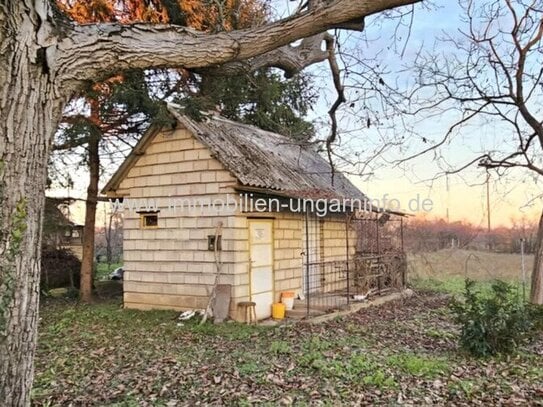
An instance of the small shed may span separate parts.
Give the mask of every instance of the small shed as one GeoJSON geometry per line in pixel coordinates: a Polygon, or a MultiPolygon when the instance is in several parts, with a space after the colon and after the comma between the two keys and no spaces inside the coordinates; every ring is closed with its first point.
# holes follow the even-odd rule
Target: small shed
{"type": "Polygon", "coordinates": [[[185,310],[205,307],[215,280],[218,262],[214,239],[220,223],[220,283],[231,285],[230,316],[235,319],[243,318],[235,304],[248,300],[255,301],[258,320],[271,316],[271,305],[280,299],[281,292],[290,291],[301,297],[317,291],[335,289],[339,274],[324,278],[325,269],[337,271],[348,266],[349,259],[356,252],[356,228],[349,228],[345,218],[354,208],[367,202],[367,197],[341,173],[333,173],[330,165],[313,147],[252,126],[231,121],[215,114],[208,114],[200,122],[183,115],[177,106],[169,105],[176,124],[170,128],[151,126],[101,192],[124,208],[124,306],[128,308],[185,310]]]}

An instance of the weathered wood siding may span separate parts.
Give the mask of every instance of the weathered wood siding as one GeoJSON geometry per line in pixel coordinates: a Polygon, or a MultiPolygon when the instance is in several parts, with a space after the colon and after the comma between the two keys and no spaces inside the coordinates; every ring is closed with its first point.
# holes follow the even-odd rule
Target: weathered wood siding
{"type": "Polygon", "coordinates": [[[199,199],[206,203],[216,199],[225,199],[226,193],[235,194],[232,186],[236,181],[218,161],[211,157],[207,149],[185,129],[178,129],[172,132],[158,133],[121,183],[118,194],[132,200],[154,198],[160,211],[158,215],[158,227],[154,229],[141,229],[140,224],[140,215],[133,210],[125,210],[124,225],[124,307],[146,309],[155,308],[184,309],[205,307],[215,276],[216,267],[214,253],[208,250],[207,236],[214,235],[218,222],[223,221],[222,253],[223,271],[222,283],[237,285],[244,281],[242,276],[234,277],[234,273],[242,271],[235,265],[248,261],[239,250],[240,246],[244,247],[247,232],[242,221],[234,213],[226,214],[208,207],[194,210],[181,206],[183,198],[199,199]]]}
{"type": "MultiPolygon", "coordinates": [[[[356,238],[356,231],[352,228],[346,228],[346,218],[344,214],[331,214],[321,220],[321,261],[326,262],[330,262],[337,261],[342,262],[352,259],[355,253],[357,239],[356,238]],[[347,236],[349,240],[347,248],[347,236]]],[[[324,292],[341,290],[347,288],[346,277],[346,268],[342,265],[340,268],[341,272],[336,270],[332,271],[330,266],[324,266],[325,273],[324,280],[321,287],[324,292]]]]}
{"type": "MultiPolygon", "coordinates": [[[[279,302],[281,291],[292,291],[299,292],[301,287],[302,271],[302,229],[303,215],[284,211],[285,212],[259,213],[239,213],[240,218],[258,218],[260,217],[273,218],[274,250],[273,256],[274,260],[274,300],[279,302]]],[[[249,300],[249,288],[247,279],[247,284],[236,288],[240,294],[239,301],[245,301],[249,300]]],[[[249,256],[249,247],[247,244],[247,256],[249,256]]],[[[249,275],[249,265],[247,265],[247,275],[249,275]]]]}
{"type": "MultiPolygon", "coordinates": [[[[249,250],[248,217],[270,217],[274,219],[274,298],[278,302],[282,291],[300,291],[302,283],[302,262],[304,214],[285,212],[264,213],[242,213],[239,208],[228,213],[208,207],[194,210],[179,205],[184,198],[209,202],[217,199],[225,201],[228,193],[233,199],[239,196],[233,188],[237,181],[217,160],[210,156],[209,150],[186,130],[180,128],[170,132],[159,132],[150,143],[144,153],[127,173],[117,191],[117,196],[124,196],[134,206],[144,205],[145,200],[154,199],[159,212],[157,228],[148,229],[140,227],[140,214],[133,209],[124,209],[124,303],[126,308],[151,309],[182,309],[205,308],[214,282],[216,270],[214,252],[208,250],[208,235],[214,235],[217,224],[222,220],[222,269],[221,284],[232,284],[232,300],[229,315],[237,320],[244,319],[237,308],[237,302],[249,300],[250,255],[249,250]]],[[[321,261],[345,259],[345,219],[343,215],[325,217],[321,223],[321,261]]],[[[351,232],[351,251],[354,252],[354,232],[351,232]]]]}
{"type": "Polygon", "coordinates": [[[346,224],[346,218],[344,214],[331,214],[321,220],[321,251],[322,261],[346,260],[347,256],[347,247],[346,236],[349,235],[349,243],[348,247],[349,257],[350,259],[354,255],[356,246],[356,231],[351,228],[350,227],[347,233],[346,224]]]}
{"type": "MultiPolygon", "coordinates": [[[[265,216],[270,216],[274,218],[274,297],[276,301],[280,300],[281,291],[293,291],[297,293],[301,292],[304,271],[302,255],[305,237],[304,220],[305,214],[286,212],[264,214],[260,213],[240,214],[240,216],[258,217],[265,216]]],[[[331,214],[320,219],[319,225],[320,239],[320,261],[344,261],[347,257],[346,237],[347,233],[344,214],[338,215],[331,214]]],[[[349,229],[349,259],[355,254],[356,233],[353,229],[349,229]]],[[[237,288],[240,300],[248,300],[249,290],[248,285],[237,288]]],[[[322,289],[326,290],[326,283],[335,283],[329,275],[322,289]]],[[[338,289],[338,285],[333,285],[334,289],[338,289]]]]}
{"type": "Polygon", "coordinates": [[[303,259],[302,255],[303,247],[303,239],[305,236],[302,232],[302,228],[304,215],[299,213],[280,212],[276,218],[274,223],[275,229],[275,259],[274,263],[275,269],[275,278],[276,300],[280,300],[280,293],[283,291],[293,291],[297,293],[301,290],[302,280],[302,267],[303,259]]]}

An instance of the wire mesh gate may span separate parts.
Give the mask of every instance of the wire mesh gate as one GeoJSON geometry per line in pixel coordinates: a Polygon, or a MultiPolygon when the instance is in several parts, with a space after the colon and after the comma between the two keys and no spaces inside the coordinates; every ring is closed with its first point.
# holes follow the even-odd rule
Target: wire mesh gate
{"type": "Polygon", "coordinates": [[[366,214],[362,217],[356,217],[351,214],[345,215],[344,241],[343,254],[330,256],[327,239],[323,232],[323,225],[325,221],[310,213],[306,213],[302,232],[304,236],[303,277],[303,291],[304,297],[301,305],[305,306],[307,315],[316,314],[344,308],[352,302],[363,301],[372,295],[379,295],[405,287],[407,264],[403,246],[403,217],[394,217],[389,214],[366,214]]]}

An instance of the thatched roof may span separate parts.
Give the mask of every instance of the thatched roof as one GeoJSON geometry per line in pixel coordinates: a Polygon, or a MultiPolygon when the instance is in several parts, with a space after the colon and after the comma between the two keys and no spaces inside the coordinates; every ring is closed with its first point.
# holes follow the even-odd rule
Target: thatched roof
{"type": "MultiPolygon", "coordinates": [[[[253,126],[235,122],[214,114],[206,115],[203,121],[196,121],[183,114],[177,106],[169,104],[169,109],[175,119],[190,131],[201,142],[208,147],[212,155],[227,168],[238,181],[241,190],[245,187],[269,193],[277,193],[288,197],[318,199],[343,198],[364,200],[368,198],[340,172],[333,172],[330,164],[311,145],[298,143],[284,136],[266,131],[253,126]]],[[[127,166],[133,165],[137,156],[142,154],[157,130],[151,128],[134,149],[131,154],[103,190],[105,192],[116,189],[122,178],[121,173],[126,174],[127,166]]]]}

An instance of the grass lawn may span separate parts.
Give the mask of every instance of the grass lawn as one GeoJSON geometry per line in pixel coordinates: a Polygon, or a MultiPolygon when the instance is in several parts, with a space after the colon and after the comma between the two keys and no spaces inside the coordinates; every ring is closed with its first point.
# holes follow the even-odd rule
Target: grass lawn
{"type": "Polygon", "coordinates": [[[107,263],[97,263],[96,265],[96,269],[95,280],[101,281],[106,280],[110,279],[109,278],[110,273],[120,266],[122,266],[122,263],[113,263],[109,265],[109,268],[107,263]]]}
{"type": "Polygon", "coordinates": [[[444,404],[543,404],[543,338],[512,356],[475,360],[460,353],[456,347],[457,328],[451,321],[446,297],[425,292],[402,302],[396,302],[317,325],[301,323],[274,327],[251,327],[234,323],[198,326],[190,322],[178,327],[175,312],[158,311],[146,312],[121,309],[118,303],[109,302],[87,306],[56,299],[42,305],[33,399],[34,405],[163,406],[210,404],[247,405],[255,403],[274,405],[350,404],[365,405],[406,403],[415,405],[444,404]]]}
{"type": "MultiPolygon", "coordinates": [[[[521,258],[520,254],[498,253],[453,249],[439,250],[441,251],[413,253],[408,255],[408,263],[410,282],[417,288],[447,293],[458,294],[462,293],[464,289],[464,282],[466,277],[479,282],[480,286],[484,289],[488,289],[494,279],[499,279],[509,282],[518,287],[520,295],[523,289],[522,280],[521,258]]],[[[530,278],[534,259],[533,255],[526,255],[525,264],[526,284],[525,288],[527,297],[529,294],[530,278]]]]}

